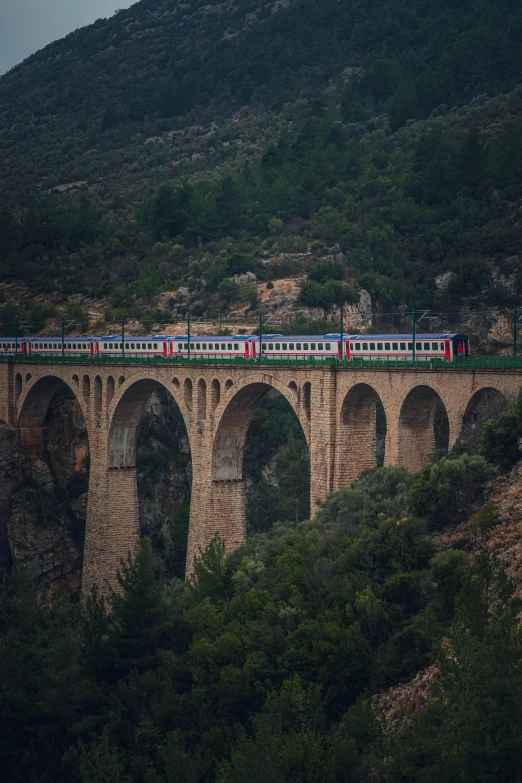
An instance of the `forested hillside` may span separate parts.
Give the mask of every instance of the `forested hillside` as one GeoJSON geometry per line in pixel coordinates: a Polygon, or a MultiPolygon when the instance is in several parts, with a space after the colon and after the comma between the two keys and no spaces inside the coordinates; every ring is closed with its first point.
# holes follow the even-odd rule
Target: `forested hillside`
{"type": "Polygon", "coordinates": [[[511,0],[453,3],[448,0],[349,0],[209,3],[142,0],[130,9],[78,31],[34,55],[0,79],[0,280],[27,280],[33,293],[55,291],[108,297],[121,316],[148,305],[154,293],[189,285],[185,303],[198,314],[220,314],[242,296],[231,277],[250,270],[263,282],[300,271],[292,257],[304,253],[310,279],[303,289],[302,303],[327,310],[353,300],[362,286],[383,311],[406,305],[456,308],[465,297],[472,306],[511,305],[520,280],[522,94],[520,88],[522,9],[511,0]],[[318,260],[333,253],[338,260],[314,274],[318,260]],[[450,273],[444,285],[434,283],[441,273],[450,273]]]}

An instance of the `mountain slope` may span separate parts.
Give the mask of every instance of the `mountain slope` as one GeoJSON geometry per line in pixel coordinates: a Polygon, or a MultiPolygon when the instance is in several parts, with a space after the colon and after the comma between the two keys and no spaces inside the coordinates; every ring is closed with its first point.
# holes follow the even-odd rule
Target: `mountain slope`
{"type": "Polygon", "coordinates": [[[522,8],[511,0],[452,3],[447,0],[349,0],[203,3],[142,0],[130,9],[78,31],[39,52],[0,80],[0,201],[0,280],[26,279],[34,292],[58,291],[110,297],[118,316],[137,314],[155,292],[185,287],[177,312],[217,314],[239,300],[258,306],[252,293],[244,294],[230,277],[252,271],[260,282],[312,270],[302,296],[304,304],[329,309],[354,300],[358,286],[368,289],[382,311],[407,306],[454,308],[465,297],[471,306],[510,306],[519,283],[522,111],[520,91],[522,8]],[[317,260],[336,255],[316,270],[317,260]]]}
{"type": "MultiPolygon", "coordinates": [[[[310,0],[208,3],[143,0],[126,11],[75,32],[35,54],[0,80],[0,153],[3,159],[0,193],[17,198],[34,185],[80,181],[120,180],[130,167],[129,179],[161,178],[166,166],[182,153],[184,137],[156,153],[146,148],[146,139],[168,129],[175,130],[187,123],[204,125],[225,120],[243,106],[256,116],[256,132],[289,102],[342,101],[346,120],[385,110],[397,126],[414,117],[424,117],[440,103],[453,105],[465,102],[480,92],[494,93],[515,86],[522,62],[518,44],[522,30],[522,10],[511,1],[454,4],[445,0],[394,0],[385,4],[380,0],[327,0],[319,4],[310,0]]],[[[205,166],[222,162],[227,156],[214,150],[205,160],[205,166]]],[[[239,128],[229,141],[248,137],[248,128],[239,128]]],[[[219,140],[219,132],[205,144],[219,140]]]]}

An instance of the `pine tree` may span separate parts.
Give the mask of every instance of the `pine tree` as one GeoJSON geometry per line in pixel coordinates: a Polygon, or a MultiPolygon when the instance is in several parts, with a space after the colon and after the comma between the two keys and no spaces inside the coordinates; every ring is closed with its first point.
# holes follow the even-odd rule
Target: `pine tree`
{"type": "Polygon", "coordinates": [[[121,593],[114,592],[110,599],[113,612],[113,622],[115,627],[114,642],[117,659],[117,668],[124,672],[134,668],[142,670],[153,665],[156,651],[162,644],[166,643],[173,625],[169,607],[164,595],[163,588],[156,580],[150,539],[144,537],[139,544],[134,558],[129,554],[127,560],[122,562],[118,577],[121,593]]]}

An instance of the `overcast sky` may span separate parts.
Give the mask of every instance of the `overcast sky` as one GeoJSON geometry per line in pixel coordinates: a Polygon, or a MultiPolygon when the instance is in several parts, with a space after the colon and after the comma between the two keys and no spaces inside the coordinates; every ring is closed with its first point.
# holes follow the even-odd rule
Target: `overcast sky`
{"type": "Polygon", "coordinates": [[[94,22],[98,18],[111,16],[116,9],[129,7],[135,0],[0,0],[0,74],[51,42],[63,37],[75,29],[94,22]]]}

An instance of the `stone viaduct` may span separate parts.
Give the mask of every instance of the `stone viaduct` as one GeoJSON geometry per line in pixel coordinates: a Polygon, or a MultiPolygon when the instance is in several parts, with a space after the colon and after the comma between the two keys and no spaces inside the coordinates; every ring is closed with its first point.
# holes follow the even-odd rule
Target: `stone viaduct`
{"type": "Polygon", "coordinates": [[[285,397],[301,424],[310,452],[311,515],[331,492],[349,484],[365,469],[375,465],[376,412],[379,399],[386,415],[385,465],[405,465],[412,473],[420,470],[435,449],[436,410],[443,408],[447,442],[450,447],[456,442],[463,424],[487,392],[513,394],[522,386],[522,374],[463,370],[333,368],[184,365],[63,363],[43,364],[21,361],[0,365],[0,420],[19,428],[21,442],[30,457],[42,454],[47,409],[54,395],[64,384],[73,392],[86,421],[90,450],[90,472],[82,589],[87,590],[97,583],[102,591],[116,584],[115,576],[120,561],[133,548],[140,535],[139,527],[136,464],[137,428],[146,403],[155,388],[162,385],[172,395],[184,419],[190,443],[193,476],[187,563],[187,573],[192,569],[194,557],[218,530],[231,551],[245,539],[242,470],[243,453],[250,420],[259,401],[272,388],[285,397]]]}

